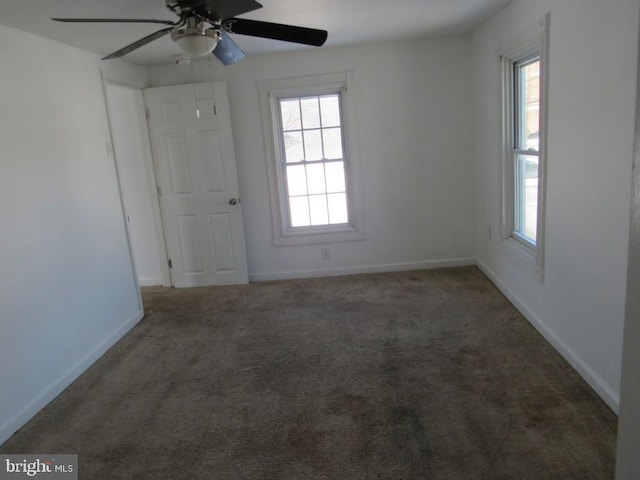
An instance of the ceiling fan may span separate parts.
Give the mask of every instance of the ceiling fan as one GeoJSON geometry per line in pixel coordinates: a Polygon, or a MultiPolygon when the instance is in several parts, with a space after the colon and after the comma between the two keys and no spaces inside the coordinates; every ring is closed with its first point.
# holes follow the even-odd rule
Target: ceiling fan
{"type": "Polygon", "coordinates": [[[142,38],[103,58],[103,60],[121,57],[169,33],[172,39],[188,56],[202,56],[212,53],[225,65],[233,64],[244,58],[245,54],[230,36],[229,33],[272,39],[321,47],[327,39],[327,31],[288,25],[238,18],[236,16],[262,8],[261,4],[254,0],[165,0],[167,8],[179,17],[177,21],[149,19],[85,18],[53,18],[54,21],[73,23],[153,23],[169,26],[142,38]]]}

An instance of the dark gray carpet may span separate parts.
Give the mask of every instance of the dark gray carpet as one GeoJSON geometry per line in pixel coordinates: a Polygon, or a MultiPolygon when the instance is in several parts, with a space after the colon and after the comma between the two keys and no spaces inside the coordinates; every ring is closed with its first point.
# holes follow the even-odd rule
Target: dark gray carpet
{"type": "Polygon", "coordinates": [[[81,479],[456,479],[613,479],[617,417],[475,267],[255,284],[247,286],[181,290],[156,288],[144,291],[147,316],[137,327],[0,449],[2,453],[79,453],[81,479]]]}

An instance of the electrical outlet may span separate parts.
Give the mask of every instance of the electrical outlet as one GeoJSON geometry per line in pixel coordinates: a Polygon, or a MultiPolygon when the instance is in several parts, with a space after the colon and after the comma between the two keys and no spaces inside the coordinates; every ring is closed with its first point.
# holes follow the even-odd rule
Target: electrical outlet
{"type": "Polygon", "coordinates": [[[329,249],[327,248],[321,248],[321,257],[323,260],[327,260],[331,258],[330,255],[329,249]]]}

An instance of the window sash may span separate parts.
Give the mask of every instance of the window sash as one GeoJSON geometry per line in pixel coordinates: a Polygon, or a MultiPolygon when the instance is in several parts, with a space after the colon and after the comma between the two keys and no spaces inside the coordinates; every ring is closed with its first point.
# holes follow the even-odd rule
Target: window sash
{"type": "Polygon", "coordinates": [[[282,203],[286,230],[290,232],[303,231],[322,231],[351,226],[352,208],[350,199],[348,158],[345,142],[345,132],[343,108],[343,88],[308,93],[300,95],[284,95],[276,96],[274,101],[277,135],[279,147],[278,175],[281,179],[282,191],[282,203]],[[303,158],[299,161],[291,161],[287,158],[285,134],[298,131],[301,135],[303,158]],[[326,165],[342,163],[344,179],[344,188],[339,191],[329,191],[326,175],[326,165]],[[338,100],[338,126],[333,122],[324,125],[320,98],[336,95],[338,100]],[[306,186],[304,194],[290,194],[289,168],[293,166],[304,166],[306,186]],[[305,129],[302,108],[302,100],[318,98],[318,109],[319,115],[318,124],[305,129]],[[340,130],[340,147],[343,154],[338,158],[326,158],[325,134],[327,130],[336,130],[340,130]],[[299,108],[299,123],[296,118],[296,128],[286,129],[282,116],[282,102],[296,100],[299,108]],[[307,159],[308,151],[305,142],[305,132],[316,132],[320,132],[320,144],[323,159],[307,159]],[[323,191],[315,192],[310,191],[308,166],[324,165],[323,191]],[[346,199],[340,207],[340,211],[336,211],[336,202],[342,193],[346,199]],[[306,214],[300,210],[306,204],[306,214]]]}
{"type": "Polygon", "coordinates": [[[539,197],[539,168],[540,156],[539,152],[528,150],[519,150],[515,149],[513,153],[514,177],[514,206],[513,211],[514,219],[512,235],[517,239],[534,248],[537,243],[537,237],[538,225],[537,225],[539,197]],[[535,177],[528,175],[527,158],[535,158],[536,170],[535,177]],[[532,199],[531,190],[534,190],[535,208],[531,208],[532,199]],[[533,216],[533,222],[529,219],[533,216]]]}
{"type": "Polygon", "coordinates": [[[345,164],[344,160],[328,160],[291,164],[287,164],[284,169],[284,184],[289,228],[296,229],[315,227],[333,227],[343,225],[349,225],[349,198],[345,164]],[[327,214],[326,224],[314,220],[312,200],[317,201],[321,196],[324,200],[327,214]],[[309,166],[321,166],[323,178],[321,188],[317,188],[318,184],[312,185],[309,180],[309,166]],[[294,169],[298,171],[298,183],[303,181],[300,177],[304,175],[304,182],[303,186],[297,185],[295,191],[291,190],[290,174],[294,169]],[[301,199],[306,199],[307,211],[308,215],[304,216],[307,220],[300,222],[301,199]],[[327,176],[332,170],[326,166],[338,166],[338,174],[331,181],[327,176]],[[291,203],[295,201],[297,208],[295,209],[291,203]],[[344,200],[337,204],[343,196],[344,200]],[[341,185],[336,188],[337,182],[341,185]],[[294,211],[299,213],[294,216],[294,211]]]}
{"type": "MultiPolygon", "coordinates": [[[[523,150],[539,150],[539,145],[535,148],[528,146],[528,141],[527,128],[528,124],[527,117],[527,90],[525,73],[525,69],[535,63],[540,63],[540,56],[537,50],[523,58],[513,62],[513,71],[511,80],[514,97],[513,108],[513,148],[523,150]]],[[[540,94],[540,85],[538,85],[538,109],[540,109],[541,99],[540,94]]],[[[540,110],[538,112],[537,132],[540,134],[540,110]]]]}
{"type": "Polygon", "coordinates": [[[512,235],[529,247],[535,247],[537,243],[537,223],[539,198],[538,193],[538,179],[540,128],[540,78],[538,73],[538,84],[536,89],[535,85],[529,84],[528,69],[536,64],[540,65],[540,55],[538,49],[512,62],[511,86],[513,93],[513,162],[514,179],[513,200],[513,224],[512,235]],[[528,158],[535,158],[536,169],[535,179],[529,175],[528,158]],[[529,144],[529,130],[533,130],[531,134],[538,133],[538,144],[535,148],[529,144]],[[533,119],[529,118],[531,99],[534,105],[538,107],[538,114],[533,119]],[[530,88],[538,90],[531,93],[530,88]]]}

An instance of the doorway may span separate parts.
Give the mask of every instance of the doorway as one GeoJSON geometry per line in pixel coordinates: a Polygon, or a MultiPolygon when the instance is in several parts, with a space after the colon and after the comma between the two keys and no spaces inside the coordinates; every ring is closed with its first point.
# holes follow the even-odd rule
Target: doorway
{"type": "Polygon", "coordinates": [[[156,184],[145,114],[142,90],[105,81],[106,100],[113,144],[113,149],[120,187],[126,224],[139,286],[171,285],[166,259],[166,255],[160,213],[156,191],[156,184]]]}

